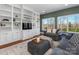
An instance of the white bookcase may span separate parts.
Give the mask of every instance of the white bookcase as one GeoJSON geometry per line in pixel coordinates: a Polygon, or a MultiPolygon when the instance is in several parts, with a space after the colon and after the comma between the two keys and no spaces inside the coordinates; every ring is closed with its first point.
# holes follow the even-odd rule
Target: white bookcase
{"type": "Polygon", "coordinates": [[[22,8],[21,10],[22,6],[20,5],[21,6],[14,5],[13,8],[13,29],[20,30],[21,30],[21,15],[22,13],[21,12],[22,8]]]}
{"type": "Polygon", "coordinates": [[[13,5],[9,4],[0,4],[0,45],[6,44],[11,42],[23,39],[23,40],[26,39],[27,39],[36,35],[40,34],[40,25],[39,27],[40,23],[39,18],[39,14],[31,9],[29,9],[26,7],[24,6],[26,5],[18,4],[11,4],[13,5]],[[28,30],[22,30],[22,23],[32,23],[32,29],[28,30]]]}
{"type": "Polygon", "coordinates": [[[10,31],[11,29],[11,24],[12,26],[11,22],[12,24],[11,20],[12,16],[11,15],[11,11],[12,7],[9,5],[6,4],[2,5],[1,3],[0,8],[0,32],[1,30],[5,30],[5,29],[10,31]]]}

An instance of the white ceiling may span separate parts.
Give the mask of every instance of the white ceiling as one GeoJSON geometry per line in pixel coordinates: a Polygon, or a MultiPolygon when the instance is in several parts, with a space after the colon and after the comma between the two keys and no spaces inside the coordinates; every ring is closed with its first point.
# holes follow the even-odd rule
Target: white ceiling
{"type": "Polygon", "coordinates": [[[68,8],[78,6],[78,4],[67,4],[69,5],[61,4],[26,4],[27,7],[32,9],[37,12],[41,14],[43,14],[56,11],[68,8]]]}

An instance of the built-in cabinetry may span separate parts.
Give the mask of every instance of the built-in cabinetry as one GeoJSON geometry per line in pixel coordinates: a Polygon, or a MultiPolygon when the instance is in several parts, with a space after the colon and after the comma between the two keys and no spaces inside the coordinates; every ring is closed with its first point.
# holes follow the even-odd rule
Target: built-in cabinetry
{"type": "Polygon", "coordinates": [[[23,30],[23,39],[29,38],[34,36],[40,34],[40,25],[39,27],[40,24],[39,17],[38,15],[40,15],[36,13],[31,11],[31,10],[26,9],[28,8],[24,8],[23,13],[23,19],[22,23],[32,23],[32,29],[27,30],[23,30]],[[37,26],[38,26],[38,27],[37,28],[37,26]],[[28,34],[27,35],[27,33],[28,33],[28,34]],[[38,23],[39,23],[39,24],[38,24],[38,23]]]}
{"type": "Polygon", "coordinates": [[[12,7],[9,5],[6,4],[2,5],[1,3],[0,8],[0,32],[1,30],[5,30],[5,29],[10,31],[11,30],[11,26],[12,24],[11,25],[12,21],[11,23],[12,19],[11,21],[12,17],[12,7]]]}
{"type": "Polygon", "coordinates": [[[18,5],[18,6],[17,5],[13,5],[13,29],[21,30],[22,27],[21,27],[21,14],[23,13],[21,11],[22,9],[21,9],[22,8],[22,5],[18,5]],[[17,7],[16,6],[17,6],[17,7]]]}
{"type": "Polygon", "coordinates": [[[21,4],[17,5],[19,4],[12,4],[14,5],[6,4],[0,4],[0,45],[6,44],[12,42],[23,39],[23,40],[26,39],[27,39],[36,35],[40,34],[40,21],[39,20],[40,18],[38,13],[30,9],[29,9],[23,5],[21,4]],[[22,23],[32,23],[32,29],[22,30],[22,23]]]}

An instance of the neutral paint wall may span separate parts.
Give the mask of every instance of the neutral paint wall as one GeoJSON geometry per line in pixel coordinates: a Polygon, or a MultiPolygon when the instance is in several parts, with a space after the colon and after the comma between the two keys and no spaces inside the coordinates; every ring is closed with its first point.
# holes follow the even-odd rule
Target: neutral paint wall
{"type": "Polygon", "coordinates": [[[66,15],[79,13],[79,6],[75,6],[77,7],[74,7],[66,9],[61,10],[54,12],[49,13],[41,15],[40,18],[41,19],[40,22],[41,26],[40,24],[40,31],[42,28],[42,18],[43,18],[55,17],[55,26],[56,24],[55,28],[57,28],[57,17],[59,16],[66,15]]]}

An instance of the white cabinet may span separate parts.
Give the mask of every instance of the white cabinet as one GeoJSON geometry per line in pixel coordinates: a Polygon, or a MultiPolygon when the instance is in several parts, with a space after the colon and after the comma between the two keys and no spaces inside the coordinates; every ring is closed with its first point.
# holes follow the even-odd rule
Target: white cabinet
{"type": "Polygon", "coordinates": [[[17,30],[21,30],[21,15],[22,11],[21,13],[22,7],[22,5],[18,4],[20,5],[14,4],[13,7],[13,29],[17,30]]]}
{"type": "Polygon", "coordinates": [[[0,45],[4,44],[7,39],[6,33],[0,33],[0,45]]]}
{"type": "Polygon", "coordinates": [[[13,41],[22,40],[22,31],[14,31],[13,34],[13,41]]]}
{"type": "Polygon", "coordinates": [[[36,34],[36,30],[34,29],[33,28],[32,32],[35,37],[36,34]]]}
{"type": "Polygon", "coordinates": [[[37,29],[27,30],[23,30],[23,40],[30,38],[36,35],[39,35],[40,33],[40,29],[38,27],[37,29]]]}
{"type": "Polygon", "coordinates": [[[1,32],[0,35],[0,45],[1,45],[13,42],[18,40],[22,40],[22,32],[21,31],[17,31],[11,32],[13,31],[9,31],[7,32],[1,32]]]}
{"type": "Polygon", "coordinates": [[[5,34],[6,38],[5,42],[8,43],[13,42],[13,35],[11,31],[9,32],[8,32],[5,34]]]}
{"type": "Polygon", "coordinates": [[[39,36],[40,32],[40,28],[35,29],[37,30],[37,33],[39,36]]]}
{"type": "Polygon", "coordinates": [[[33,35],[39,35],[40,33],[40,29],[38,28],[34,29],[33,30],[33,35]]]}
{"type": "Polygon", "coordinates": [[[13,41],[16,40],[18,40],[18,33],[17,32],[13,32],[13,41]]]}
{"type": "Polygon", "coordinates": [[[27,30],[23,30],[23,40],[29,38],[29,37],[28,34],[29,36],[29,31],[27,30]]]}
{"type": "Polygon", "coordinates": [[[35,35],[31,34],[34,32],[31,30],[29,30],[29,35],[28,33],[29,38],[33,37],[35,35]]]}
{"type": "Polygon", "coordinates": [[[12,33],[13,32],[1,32],[0,35],[0,45],[5,44],[12,42],[12,36],[13,38],[12,33]]]}
{"type": "Polygon", "coordinates": [[[18,40],[22,40],[23,38],[23,32],[22,31],[18,31],[18,40]]]}
{"type": "Polygon", "coordinates": [[[32,37],[36,35],[39,35],[40,33],[40,29],[33,29],[31,30],[23,30],[23,39],[27,39],[32,37]]]}

